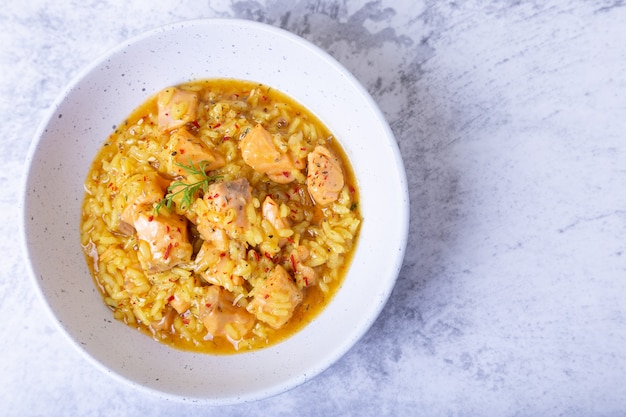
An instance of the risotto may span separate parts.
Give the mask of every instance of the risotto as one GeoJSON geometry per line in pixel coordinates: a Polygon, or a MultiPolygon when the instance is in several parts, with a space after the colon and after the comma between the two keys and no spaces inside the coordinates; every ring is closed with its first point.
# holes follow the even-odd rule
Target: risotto
{"type": "Polygon", "coordinates": [[[302,106],[280,92],[260,84],[237,80],[200,80],[166,88],[142,104],[110,135],[97,155],[86,178],[81,225],[81,242],[96,284],[114,317],[166,344],[179,348],[209,353],[231,353],[269,346],[297,332],[321,311],[340,286],[356,244],[360,223],[357,184],[344,152],[327,128],[302,106]]]}

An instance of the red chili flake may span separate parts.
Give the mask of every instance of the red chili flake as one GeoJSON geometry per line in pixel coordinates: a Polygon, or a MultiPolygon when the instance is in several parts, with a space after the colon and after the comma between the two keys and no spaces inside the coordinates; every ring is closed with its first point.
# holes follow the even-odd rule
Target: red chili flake
{"type": "Polygon", "coordinates": [[[164,253],[163,258],[165,260],[167,260],[169,257],[170,256],[170,252],[173,246],[172,243],[169,243],[164,253]]]}
{"type": "Polygon", "coordinates": [[[353,193],[355,192],[355,188],[351,185],[349,186],[349,190],[352,194],[353,193]]]}
{"type": "Polygon", "coordinates": [[[221,259],[222,258],[226,256],[226,254],[227,253],[223,252],[221,253],[220,254],[221,259]]]}
{"type": "Polygon", "coordinates": [[[266,272],[268,272],[269,271],[269,267],[267,267],[263,270],[266,272]]]}
{"type": "Polygon", "coordinates": [[[236,129],[239,129],[239,125],[237,124],[234,125],[236,129]]]}
{"type": "Polygon", "coordinates": [[[185,150],[181,148],[180,150],[179,148],[179,153],[182,154],[186,153],[185,152],[185,150]]]}
{"type": "Polygon", "coordinates": [[[148,218],[148,221],[151,222],[154,220],[154,216],[152,215],[151,214],[148,218]]]}
{"type": "Polygon", "coordinates": [[[170,302],[175,299],[174,295],[171,295],[168,299],[167,301],[170,302]]]}
{"type": "Polygon", "coordinates": [[[200,124],[196,121],[195,120],[190,123],[197,129],[201,128],[200,127],[200,124]]]}
{"type": "Polygon", "coordinates": [[[220,194],[219,193],[215,193],[213,196],[213,198],[215,198],[219,197],[220,194]]]}
{"type": "Polygon", "coordinates": [[[270,254],[266,252],[265,251],[264,255],[267,259],[272,260],[272,258],[270,254]]]}
{"type": "Polygon", "coordinates": [[[228,141],[232,138],[229,136],[225,136],[223,139],[223,141],[228,141]]]}
{"type": "Polygon", "coordinates": [[[168,224],[166,227],[166,233],[170,233],[170,227],[168,224]]]}
{"type": "Polygon", "coordinates": [[[287,171],[283,171],[282,175],[286,177],[289,177],[289,172],[287,171]]]}
{"type": "Polygon", "coordinates": [[[300,150],[302,151],[306,151],[307,150],[306,147],[301,147],[300,150]]]}
{"type": "Polygon", "coordinates": [[[267,294],[263,297],[266,299],[268,299],[270,295],[268,294],[267,294]]]}
{"type": "Polygon", "coordinates": [[[185,325],[188,325],[190,321],[188,318],[183,318],[182,321],[185,325]]]}
{"type": "Polygon", "coordinates": [[[253,257],[254,256],[256,261],[258,261],[260,258],[259,254],[255,251],[251,252],[253,253],[253,257]]]}
{"type": "Polygon", "coordinates": [[[296,271],[296,264],[295,259],[293,254],[291,254],[290,257],[290,259],[293,271],[296,271]]]}
{"type": "Polygon", "coordinates": [[[288,236],[287,240],[289,243],[294,244],[295,244],[295,242],[293,238],[289,237],[288,236]]]}
{"type": "Polygon", "coordinates": [[[212,127],[214,129],[219,128],[221,125],[221,123],[218,123],[212,127]]]}
{"type": "Polygon", "coordinates": [[[209,308],[213,305],[211,303],[207,303],[206,302],[205,307],[209,308]]]}
{"type": "Polygon", "coordinates": [[[265,101],[267,100],[267,97],[266,96],[262,96],[262,100],[265,101]]]}
{"type": "Polygon", "coordinates": [[[309,287],[307,286],[309,286],[309,282],[307,277],[303,277],[305,284],[305,286],[309,287]]]}

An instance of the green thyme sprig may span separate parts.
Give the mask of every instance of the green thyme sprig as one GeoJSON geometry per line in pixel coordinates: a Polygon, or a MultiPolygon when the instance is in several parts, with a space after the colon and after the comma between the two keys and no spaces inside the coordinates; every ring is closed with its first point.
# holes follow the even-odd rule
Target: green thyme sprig
{"type": "Polygon", "coordinates": [[[190,159],[188,166],[177,162],[176,165],[180,167],[189,174],[201,177],[202,179],[192,183],[188,183],[178,180],[171,183],[167,189],[167,193],[162,200],[158,202],[154,208],[155,216],[164,205],[168,211],[170,211],[175,197],[182,193],[180,208],[185,209],[191,205],[196,194],[200,189],[205,193],[210,183],[218,179],[222,178],[222,176],[215,176],[207,175],[206,168],[211,162],[205,160],[200,162],[197,167],[190,159]]]}

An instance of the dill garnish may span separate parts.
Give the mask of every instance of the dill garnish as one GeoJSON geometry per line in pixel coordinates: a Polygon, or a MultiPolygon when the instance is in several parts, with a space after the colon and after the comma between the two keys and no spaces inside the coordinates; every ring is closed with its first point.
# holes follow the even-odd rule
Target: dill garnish
{"type": "Polygon", "coordinates": [[[196,194],[200,190],[205,193],[210,183],[222,177],[223,176],[209,176],[205,171],[206,166],[211,162],[202,160],[196,167],[190,159],[188,166],[177,162],[176,165],[180,167],[189,174],[201,178],[200,180],[192,183],[187,183],[180,180],[174,181],[167,187],[167,193],[164,198],[155,205],[154,210],[155,215],[159,213],[160,209],[164,206],[170,211],[175,197],[182,193],[182,198],[180,204],[180,208],[184,210],[191,205],[196,194]]]}

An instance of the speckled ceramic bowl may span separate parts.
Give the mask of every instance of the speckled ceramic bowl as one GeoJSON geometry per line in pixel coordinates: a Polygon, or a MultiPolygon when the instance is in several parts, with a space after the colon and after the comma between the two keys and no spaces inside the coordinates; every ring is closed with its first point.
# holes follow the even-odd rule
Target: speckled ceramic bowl
{"type": "Polygon", "coordinates": [[[274,27],[247,21],[229,20],[200,20],[163,27],[126,42],[87,68],[69,87],[54,105],[38,131],[28,155],[23,200],[23,232],[25,248],[35,286],[62,330],[95,365],[117,378],[165,397],[219,404],[249,401],[280,393],[308,380],[330,366],[352,347],[369,328],[388,299],[402,263],[408,230],[408,196],[404,169],[393,134],[373,100],[352,75],[326,53],[298,37],[274,27]],[[362,228],[356,252],[343,286],[327,308],[310,324],[294,336],[268,349],[228,356],[211,356],[172,349],[113,319],[95,287],[80,247],[79,232],[80,210],[84,192],[83,181],[96,152],[115,126],[148,97],[164,87],[193,79],[223,77],[253,80],[281,90],[309,108],[325,123],[340,141],[352,163],[361,192],[362,228]]]}

